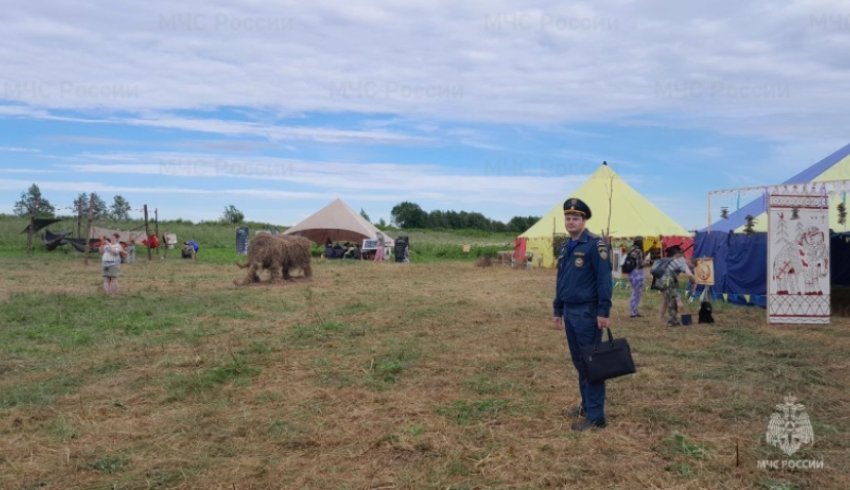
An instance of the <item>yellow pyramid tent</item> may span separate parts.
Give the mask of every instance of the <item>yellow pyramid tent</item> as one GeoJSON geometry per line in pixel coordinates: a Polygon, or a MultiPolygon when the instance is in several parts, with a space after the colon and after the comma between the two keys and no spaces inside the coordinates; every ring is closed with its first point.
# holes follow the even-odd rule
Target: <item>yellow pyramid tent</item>
{"type": "MultiPolygon", "coordinates": [[[[592,218],[587,221],[587,228],[593,233],[600,235],[608,235],[614,238],[672,236],[690,236],[691,234],[634,189],[606,164],[604,164],[577,190],[563,198],[576,197],[588,204],[592,212],[592,218]]],[[[551,267],[555,262],[553,243],[555,236],[566,236],[563,213],[563,201],[560,201],[536,223],[518,237],[527,239],[526,250],[542,261],[542,266],[551,267]]]]}

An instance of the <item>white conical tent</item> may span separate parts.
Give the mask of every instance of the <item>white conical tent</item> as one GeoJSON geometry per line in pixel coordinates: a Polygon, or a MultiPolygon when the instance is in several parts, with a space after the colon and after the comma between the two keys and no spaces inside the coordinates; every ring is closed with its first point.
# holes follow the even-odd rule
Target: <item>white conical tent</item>
{"type": "MultiPolygon", "coordinates": [[[[584,201],[591,208],[592,218],[587,221],[587,229],[598,235],[608,235],[614,238],[661,236],[687,237],[691,235],[688,231],[659,209],[622,179],[607,164],[603,164],[579,189],[563,198],[575,197],[584,201]]],[[[519,236],[527,239],[527,250],[542,258],[542,265],[548,267],[554,264],[553,240],[556,235],[566,235],[563,212],[563,200],[553,206],[544,217],[519,236]]]]}
{"type": "Polygon", "coordinates": [[[344,241],[359,242],[364,239],[378,240],[380,234],[384,236],[385,243],[389,246],[393,246],[393,240],[383,232],[379,230],[341,200],[337,198],[331,203],[287,230],[284,234],[303,236],[318,244],[324,244],[328,242],[344,241]]]}

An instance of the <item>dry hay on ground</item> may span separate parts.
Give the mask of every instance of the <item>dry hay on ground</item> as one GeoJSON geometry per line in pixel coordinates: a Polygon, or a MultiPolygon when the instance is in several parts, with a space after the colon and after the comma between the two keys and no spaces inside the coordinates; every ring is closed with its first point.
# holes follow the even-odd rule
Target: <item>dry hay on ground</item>
{"type": "MultiPolygon", "coordinates": [[[[20,337],[5,337],[5,348],[21,345],[29,348],[4,352],[0,364],[0,432],[0,488],[94,488],[99,487],[222,488],[756,488],[785,483],[787,488],[848,488],[847,393],[850,320],[843,318],[823,327],[767,327],[762,309],[715,305],[715,325],[670,330],[653,320],[658,294],[648,293],[642,319],[628,319],[625,291],[619,290],[612,315],[615,333],[630,339],[639,373],[608,384],[610,426],[605,431],[575,435],[559,412],[577,401],[575,373],[569,361],[563,332],[551,328],[552,270],[535,270],[519,275],[504,267],[482,271],[447,263],[376,266],[370,263],[322,262],[314,279],[297,287],[247,290],[222,287],[233,266],[174,261],[125,267],[122,298],[100,301],[97,267],[76,271],[93,277],[55,289],[56,276],[50,268],[33,267],[26,283],[3,276],[0,289],[43,296],[54,323],[6,317],[5,332],[20,332],[20,337]],[[789,472],[756,470],[757,459],[786,457],[763,442],[769,416],[787,392],[802,399],[814,424],[816,443],[800,456],[825,459],[825,470],[789,472]],[[56,325],[73,313],[76,304],[94,316],[105,310],[116,317],[83,342],[85,322],[63,334],[56,325]],[[125,323],[153,316],[150,332],[127,330],[125,323]]],[[[7,293],[2,307],[13,308],[25,299],[7,293]]],[[[9,264],[13,272],[30,267],[9,264]]]]}

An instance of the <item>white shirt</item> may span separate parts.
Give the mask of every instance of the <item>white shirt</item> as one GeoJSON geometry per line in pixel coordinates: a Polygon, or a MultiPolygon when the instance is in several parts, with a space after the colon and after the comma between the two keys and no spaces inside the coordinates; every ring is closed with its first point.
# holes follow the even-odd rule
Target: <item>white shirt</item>
{"type": "Polygon", "coordinates": [[[108,243],[103,245],[102,266],[108,266],[120,264],[121,260],[121,254],[122,248],[120,243],[111,243],[113,244],[108,243]]]}

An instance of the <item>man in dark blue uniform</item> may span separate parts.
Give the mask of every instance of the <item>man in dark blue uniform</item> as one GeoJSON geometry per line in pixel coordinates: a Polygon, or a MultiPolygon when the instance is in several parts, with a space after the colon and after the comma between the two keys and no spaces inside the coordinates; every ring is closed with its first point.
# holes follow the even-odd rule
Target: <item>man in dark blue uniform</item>
{"type": "Polygon", "coordinates": [[[569,198],[564,203],[565,226],[569,236],[558,257],[556,291],[553,307],[554,328],[564,328],[572,361],[578,373],[581,404],[569,412],[573,415],[584,416],[582,420],[572,425],[572,429],[578,431],[605,427],[607,423],[604,410],[605,396],[605,382],[592,383],[588,380],[582,350],[591,348],[600,342],[603,329],[609,326],[609,316],[612,303],[612,272],[609,246],[604,240],[585,229],[586,221],[591,218],[591,209],[578,198],[569,198]]]}

